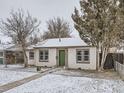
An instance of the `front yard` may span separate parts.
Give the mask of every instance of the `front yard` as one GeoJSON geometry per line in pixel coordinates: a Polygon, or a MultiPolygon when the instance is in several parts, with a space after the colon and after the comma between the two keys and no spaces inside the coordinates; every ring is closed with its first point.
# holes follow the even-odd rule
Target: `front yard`
{"type": "Polygon", "coordinates": [[[84,77],[77,77],[67,76],[51,74],[47,74],[49,75],[46,75],[38,79],[32,81],[28,83],[22,85],[10,90],[5,92],[6,93],[124,93],[124,82],[120,80],[110,80],[100,79],[84,77]]]}
{"type": "Polygon", "coordinates": [[[27,72],[37,72],[36,69],[36,67],[32,67],[24,68],[23,64],[9,64],[8,64],[6,69],[5,66],[6,65],[0,65],[0,70],[3,70],[14,71],[27,72]]]}
{"type": "MultiPolygon", "coordinates": [[[[17,65],[13,64],[15,65],[8,65],[6,69],[5,66],[6,65],[0,65],[0,86],[2,86],[6,84],[11,83],[15,81],[21,80],[25,78],[27,78],[34,75],[38,74],[37,69],[36,71],[36,67],[31,67],[23,68],[25,67],[21,64],[15,64],[17,65]]],[[[51,68],[43,68],[41,69],[42,71],[40,72],[43,72],[51,68]]]]}
{"type": "Polygon", "coordinates": [[[1,70],[0,71],[0,86],[4,85],[5,84],[10,83],[15,81],[20,80],[27,77],[35,75],[36,73],[31,72],[27,72],[15,71],[1,70]]]}
{"type": "MultiPolygon", "coordinates": [[[[9,64],[8,64],[6,69],[5,66],[6,65],[0,65],[0,70],[16,71],[25,72],[30,72],[37,73],[37,68],[34,66],[30,66],[26,68],[25,69],[23,64],[9,64]]],[[[42,67],[40,71],[41,72],[48,71],[46,70],[52,69],[47,67],[42,67]]]]}
{"type": "MultiPolygon", "coordinates": [[[[60,68],[54,71],[50,70],[50,68],[43,68],[41,69],[43,72],[49,70],[51,71],[51,73],[47,72],[47,74],[39,73],[42,76],[40,76],[36,79],[32,79],[29,83],[29,81],[22,84],[18,86],[18,85],[5,91],[4,93],[124,93],[124,82],[123,82],[115,71],[111,70],[103,72],[92,71],[74,70],[67,70],[60,68]]],[[[31,76],[32,77],[37,74],[36,67],[31,67],[25,68],[24,69],[22,65],[8,65],[8,68],[3,68],[5,67],[1,65],[0,68],[0,87],[9,83],[11,83],[15,81],[19,81],[23,79],[31,76]]]]}
{"type": "MultiPolygon", "coordinates": [[[[65,70],[61,69],[61,70],[55,72],[49,73],[48,74],[24,84],[9,90],[3,93],[124,93],[124,83],[119,77],[116,72],[112,71],[108,71],[100,73],[89,71],[71,70],[65,70]]],[[[15,74],[15,77],[19,76],[17,75],[19,74],[15,74]]],[[[26,72],[25,74],[27,74],[26,72]]],[[[15,79],[17,79],[16,77],[15,79]]]]}

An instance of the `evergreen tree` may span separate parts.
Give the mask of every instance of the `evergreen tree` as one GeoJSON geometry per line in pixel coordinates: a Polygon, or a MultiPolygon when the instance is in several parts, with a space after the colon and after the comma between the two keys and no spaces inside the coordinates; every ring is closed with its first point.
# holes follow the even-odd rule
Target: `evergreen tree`
{"type": "Polygon", "coordinates": [[[118,45],[121,39],[119,38],[124,35],[120,33],[123,33],[124,31],[124,17],[123,10],[124,10],[122,2],[124,1],[122,0],[87,0],[81,0],[80,3],[81,10],[80,12],[75,8],[74,14],[72,14],[72,18],[74,22],[74,25],[76,29],[79,33],[81,38],[87,42],[89,44],[93,46],[97,47],[97,51],[99,49],[101,49],[102,57],[101,63],[100,70],[103,70],[104,62],[105,64],[106,57],[108,53],[110,48],[118,45]]]}

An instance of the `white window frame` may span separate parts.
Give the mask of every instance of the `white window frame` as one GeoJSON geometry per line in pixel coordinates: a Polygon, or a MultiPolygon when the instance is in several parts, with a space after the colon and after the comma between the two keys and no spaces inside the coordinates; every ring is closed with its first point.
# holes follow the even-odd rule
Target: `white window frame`
{"type": "Polygon", "coordinates": [[[30,60],[34,60],[34,51],[29,51],[29,58],[30,60]],[[33,57],[31,57],[31,53],[33,53],[33,57]]]}
{"type": "Polygon", "coordinates": [[[89,49],[77,49],[76,52],[76,57],[77,63],[90,63],[90,53],[89,49]],[[79,55],[78,56],[78,51],[81,51],[81,55],[79,55]],[[88,55],[85,55],[85,51],[88,51],[88,55]],[[78,57],[80,56],[81,58],[81,60],[79,62],[78,57]],[[85,57],[88,57],[88,60],[85,60],[85,57]]]}
{"type": "Polygon", "coordinates": [[[43,50],[39,50],[39,62],[48,62],[49,58],[49,51],[48,50],[43,50]],[[41,52],[43,52],[43,59],[41,59],[41,52]],[[46,51],[47,51],[47,55],[45,54],[46,51]],[[47,58],[47,59],[44,58],[47,56],[47,58]]]}

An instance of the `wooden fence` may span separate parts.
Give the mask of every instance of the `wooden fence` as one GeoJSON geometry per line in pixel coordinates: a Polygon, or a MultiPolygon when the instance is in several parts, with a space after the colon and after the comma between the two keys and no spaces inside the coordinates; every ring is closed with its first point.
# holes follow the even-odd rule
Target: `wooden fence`
{"type": "Polygon", "coordinates": [[[115,69],[122,79],[124,80],[124,64],[122,64],[116,61],[115,64],[115,69]]]}

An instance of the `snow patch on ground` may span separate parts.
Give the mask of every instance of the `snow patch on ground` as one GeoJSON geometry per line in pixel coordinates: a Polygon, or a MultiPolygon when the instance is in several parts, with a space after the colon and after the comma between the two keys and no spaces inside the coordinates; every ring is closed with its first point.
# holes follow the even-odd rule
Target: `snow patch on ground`
{"type": "Polygon", "coordinates": [[[8,63],[7,68],[5,68],[5,65],[4,64],[0,64],[0,69],[11,69],[21,68],[24,67],[23,64],[9,64],[8,63]]]}
{"type": "Polygon", "coordinates": [[[63,70],[63,69],[52,73],[58,75],[70,76],[79,77],[83,77],[96,78],[101,79],[114,80],[120,80],[120,75],[119,77],[118,73],[113,70],[103,71],[105,72],[92,71],[78,70],[63,70]]]}
{"type": "MultiPolygon", "coordinates": [[[[24,65],[22,64],[9,64],[8,64],[6,69],[5,66],[6,65],[0,65],[0,70],[5,70],[14,71],[27,72],[33,72],[37,73],[37,68],[35,66],[31,66],[24,68],[24,65]]],[[[45,67],[41,67],[41,71],[39,72],[43,72],[48,70],[52,68],[45,67]]]]}
{"type": "Polygon", "coordinates": [[[58,75],[50,74],[48,75],[46,75],[38,79],[34,80],[30,82],[17,87],[6,92],[3,93],[124,93],[124,82],[120,80],[109,80],[101,79],[97,79],[93,78],[95,79],[84,77],[74,77],[58,75]]]}
{"type": "Polygon", "coordinates": [[[15,81],[20,80],[27,77],[37,74],[37,73],[26,72],[14,71],[0,70],[0,86],[5,84],[10,83],[15,81]]]}

